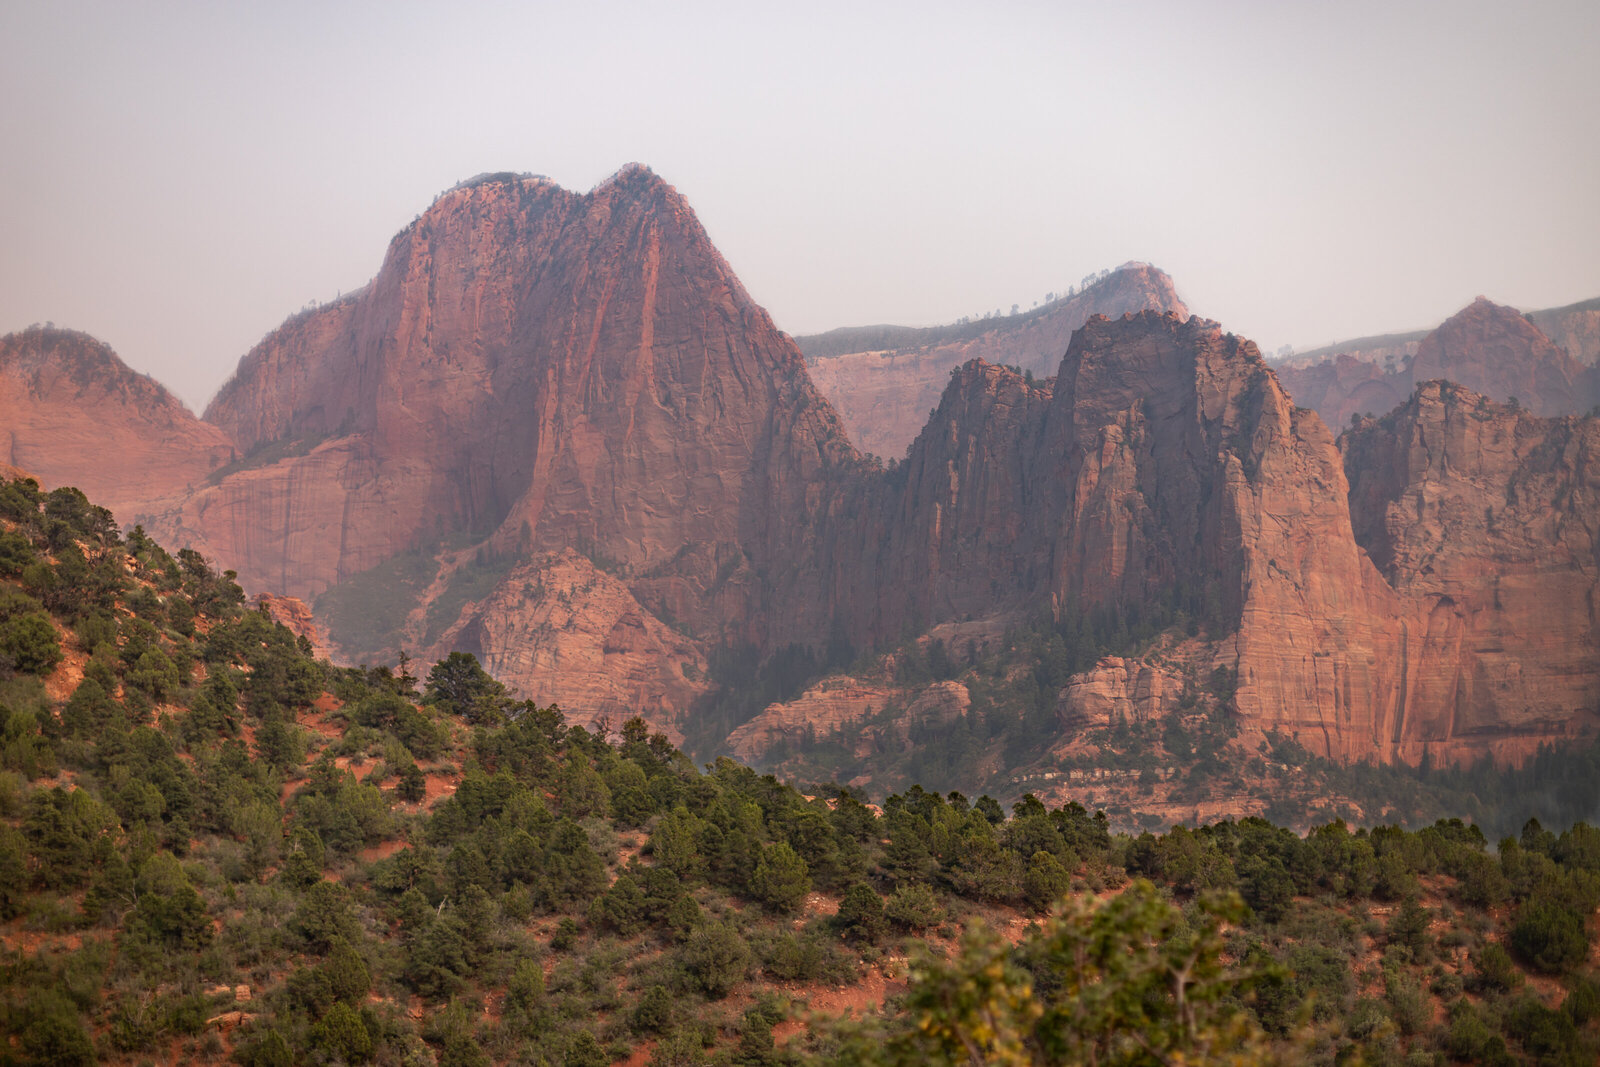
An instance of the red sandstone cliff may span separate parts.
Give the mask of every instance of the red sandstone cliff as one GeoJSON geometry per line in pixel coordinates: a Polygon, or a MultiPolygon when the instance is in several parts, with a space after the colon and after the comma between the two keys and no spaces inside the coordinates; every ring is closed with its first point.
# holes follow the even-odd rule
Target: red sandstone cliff
{"type": "Polygon", "coordinates": [[[811,376],[839,413],[852,441],[864,451],[887,457],[902,457],[937,403],[953,369],[974,358],[1001,365],[1011,365],[1041,378],[1054,374],[1073,333],[1094,313],[1114,317],[1147,309],[1188,314],[1168,274],[1145,264],[1129,263],[1078,293],[1025,314],[968,324],[920,329],[877,327],[838,330],[797,340],[807,355],[811,376]]]}
{"type": "MultiPolygon", "coordinates": [[[[674,734],[692,702],[704,693],[705,643],[764,639],[774,588],[766,575],[803,553],[808,514],[835,470],[858,462],[832,410],[811,385],[798,350],[746,293],[677,192],[644,167],[631,166],[585,195],[542,179],[495,175],[454,188],[392,241],[380,272],[368,286],[333,305],[295,316],[248,353],[206,413],[236,438],[244,458],[227,477],[190,495],[157,522],[158,533],[235,567],[246,587],[311,599],[339,587],[354,612],[379,602],[410,651],[469,648],[523,695],[560,702],[579,720],[640,710],[674,734]],[[464,603],[451,586],[474,554],[519,561],[487,594],[464,603]],[[391,562],[402,556],[425,571],[397,584],[391,562]],[[526,590],[564,588],[560,605],[526,590]],[[574,568],[588,568],[589,579],[566,581],[574,568]]],[[[362,659],[398,652],[349,638],[351,620],[334,614],[332,637],[346,655],[362,659]]]]}
{"type": "MultiPolygon", "coordinates": [[[[705,693],[707,650],[723,641],[818,646],[841,632],[861,647],[887,647],[937,626],[1003,633],[1007,619],[1169,603],[1205,619],[1208,664],[1238,670],[1236,709],[1247,732],[1281,731],[1337,759],[1517,754],[1583,725],[1596,702],[1594,422],[1544,419],[1428,398],[1352,433],[1341,455],[1321,417],[1294,405],[1253,344],[1177,312],[1090,318],[1038,380],[976,359],[946,374],[935,412],[902,461],[885,470],[854,451],[793,345],[751,301],[674,189],[636,166],[583,195],[542,180],[494,176],[454,189],[394,240],[374,282],[337,304],[296,317],[247,355],[200,425],[159,388],[99,351],[33,348],[4,362],[15,462],[146,514],[169,544],[198,546],[254,590],[311,597],[336,587],[357,610],[391,612],[399,642],[425,656],[465,647],[524,695],[559,702],[579,720],[641,711],[676,732],[705,693]],[[121,450],[102,464],[100,439],[121,450]]],[[[1574,381],[1570,361],[1519,314],[1480,301],[1418,345],[1416,366],[1531,384],[1524,406],[1555,404],[1574,381]]],[[[1129,659],[1076,680],[1062,708],[1132,707],[1157,715],[1177,684],[1145,685],[1157,666],[1129,659]]],[[[868,706],[843,682],[775,708],[736,738],[743,750],[795,735],[812,708],[844,726],[868,706]]],[[[898,745],[909,734],[886,726],[878,741],[898,745]]],[[[337,643],[350,620],[330,617],[337,643]]]]}
{"type": "Polygon", "coordinates": [[[316,622],[309,606],[299,599],[263,593],[258,595],[255,601],[258,609],[265,609],[274,621],[282,624],[298,637],[304,638],[309,645],[313,656],[320,659],[327,659],[334,653],[327,643],[325,629],[316,622]]]}
{"type": "Polygon", "coordinates": [[[1353,542],[1337,525],[1344,508],[1342,470],[1325,427],[1294,412],[1254,347],[1207,321],[1146,312],[1119,320],[1093,319],[1076,335],[1054,381],[1031,383],[1012,371],[975,361],[959,369],[906,460],[839,508],[823,541],[832,599],[862,641],[880,641],[911,626],[1042,603],[1056,612],[1177,595],[1177,586],[1211,592],[1224,619],[1238,621],[1244,597],[1242,524],[1260,524],[1239,509],[1260,510],[1244,493],[1255,491],[1262,468],[1277,463],[1279,453],[1311,452],[1282,474],[1310,515],[1328,513],[1332,543],[1353,542]]]}
{"type": "MultiPolygon", "coordinates": [[[[1362,476],[1357,501],[1383,490],[1403,501],[1437,492],[1427,468],[1368,447],[1362,461],[1341,455],[1321,418],[1293,405],[1254,347],[1207,322],[1146,313],[1116,321],[1093,319],[1076,337],[1053,384],[1033,385],[1012,372],[975,362],[960,369],[905,463],[838,509],[821,552],[833,611],[863,644],[942,621],[1044,606],[1058,613],[1174,600],[1213,617],[1216,665],[1238,670],[1237,708],[1246,731],[1292,735],[1313,751],[1342,759],[1454,759],[1470,753],[1526,754],[1539,740],[1584,725],[1600,694],[1593,683],[1600,666],[1588,605],[1595,595],[1592,489],[1585,445],[1568,442],[1560,476],[1532,477],[1522,468],[1470,475],[1452,467],[1448,492],[1482,521],[1492,507],[1498,533],[1488,549],[1428,525],[1406,534],[1425,573],[1486,586],[1504,569],[1504,584],[1531,583],[1503,615],[1479,617],[1471,599],[1442,602],[1433,586],[1373,562],[1390,563],[1373,531],[1372,505],[1351,509],[1346,467],[1362,476]],[[1552,554],[1540,548],[1559,532],[1564,541],[1552,554]],[[1532,620],[1542,599],[1555,619],[1532,620]],[[1520,509],[1497,503],[1520,490],[1520,509]]],[[[1543,456],[1567,438],[1589,441],[1594,422],[1524,416],[1528,449],[1543,456]]]]}
{"type": "Polygon", "coordinates": [[[830,408],[812,388],[797,350],[744,291],[677,192],[643,167],[629,167],[588,194],[573,194],[543,179],[492,177],[451,190],[394,240],[378,276],[366,289],[332,306],[293,319],[250,352],[206,414],[236,437],[242,450],[307,452],[245,471],[193,496],[168,524],[176,539],[201,542],[256,586],[310,598],[401,551],[466,536],[507,554],[580,546],[635,575],[642,596],[702,625],[743,625],[751,606],[725,603],[713,614],[706,601],[724,568],[786,545],[808,489],[829,467],[852,455],[830,408]]]}
{"type": "Polygon", "coordinates": [[[1387,714],[1383,680],[1371,676],[1375,627],[1385,622],[1384,589],[1351,538],[1339,455],[1319,418],[1295,410],[1251,343],[1223,333],[1214,323],[1146,313],[1119,321],[1093,320],[1076,336],[1059,373],[1026,483],[1042,504],[1035,550],[1048,553],[1048,591],[1057,612],[1186,596],[1198,611],[1209,601],[1219,632],[1236,631],[1224,660],[1240,672],[1239,709],[1251,726],[1322,734],[1313,744],[1336,755],[1370,750],[1387,714]]]}
{"type": "Polygon", "coordinates": [[[1517,760],[1542,742],[1595,726],[1600,707],[1600,419],[1540,418],[1499,404],[1450,382],[1425,382],[1403,407],[1381,419],[1365,419],[1340,439],[1351,484],[1351,510],[1356,538],[1411,609],[1407,686],[1413,690],[1403,733],[1413,760],[1427,743],[1444,759],[1470,758],[1486,751],[1517,760]]]}
{"type": "Polygon", "coordinates": [[[181,495],[204,484],[209,475],[233,458],[233,445],[224,432],[196,418],[175,397],[153,379],[133,372],[109,347],[84,334],[58,329],[34,328],[0,338],[0,461],[26,469],[48,487],[74,484],[128,525],[141,521],[181,495]]]}
{"type": "Polygon", "coordinates": [[[436,660],[454,650],[471,650],[491,673],[514,687],[522,698],[560,706],[576,720],[592,721],[606,716],[616,725],[637,714],[680,744],[687,711],[712,688],[701,644],[672,629],[640,605],[620,578],[598,570],[590,560],[570,549],[520,563],[485,599],[468,607],[454,626],[423,652],[423,661],[436,660]]]}

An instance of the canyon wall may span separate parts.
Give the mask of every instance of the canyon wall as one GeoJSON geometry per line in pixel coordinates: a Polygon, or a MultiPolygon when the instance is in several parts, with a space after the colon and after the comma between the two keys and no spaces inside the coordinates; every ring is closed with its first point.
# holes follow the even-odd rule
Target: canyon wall
{"type": "MultiPolygon", "coordinates": [[[[679,738],[710,694],[715,649],[886,648],[941,628],[999,639],[1015,621],[1064,620],[1098,609],[1193,619],[1210,671],[1238,679],[1229,707],[1246,734],[1281,733],[1337,760],[1513,757],[1590,725],[1597,705],[1595,420],[1537,413],[1581,410],[1592,376],[1518,313],[1480,300],[1419,342],[1404,377],[1336,362],[1318,407],[1336,402],[1336,426],[1392,397],[1407,403],[1335,440],[1322,416],[1295,403],[1253,344],[1183,310],[1164,275],[1141,266],[1112,275],[1130,304],[1169,306],[1066,324],[1088,306],[1071,302],[936,344],[939,388],[903,459],[886,464],[856,450],[793,343],[748,296],[677,192],[643,167],[630,167],[584,195],[536,178],[492,175],[450,190],[393,241],[374,281],[332,305],[296,316],[249,352],[201,421],[91,340],[57,332],[15,335],[0,346],[0,392],[13,462],[57,483],[74,481],[176,547],[196,546],[255,591],[312,599],[337,651],[352,660],[472,650],[506,683],[583,721],[638,713],[679,738]],[[1433,372],[1519,393],[1520,412],[1455,387],[1410,381],[1433,372]],[[1023,372],[965,356],[986,350],[1016,361],[1031,344],[1023,372]]],[[[741,752],[794,733],[813,709],[830,729],[883,710],[879,683],[857,679],[814,689],[739,733],[741,752]]],[[[1133,655],[1069,685],[1060,706],[1087,707],[1112,676],[1157,677],[1133,655]]],[[[964,704],[943,689],[896,702],[927,717],[964,704]]],[[[1141,715],[1177,699],[1177,683],[1138,689],[1141,715]]],[[[903,745],[905,729],[877,726],[874,744],[903,745]]]]}
{"type": "Polygon", "coordinates": [[[1592,418],[1538,418],[1451,383],[1427,382],[1399,409],[1381,419],[1364,419],[1340,440],[1351,485],[1350,505],[1355,537],[1408,608],[1408,701],[1400,755],[1413,761],[1430,745],[1440,760],[1470,759],[1485,752],[1517,761],[1543,742],[1595,727],[1600,707],[1600,610],[1596,600],[1600,573],[1600,421],[1592,418]]]}
{"type": "Polygon", "coordinates": [[[1219,641],[1212,665],[1238,672],[1235,705],[1244,730],[1293,737],[1315,753],[1343,760],[1523,758],[1541,742],[1589,728],[1600,705],[1600,646],[1595,629],[1597,499],[1591,457],[1598,425],[1593,419],[1535,417],[1454,386],[1425,385],[1399,413],[1351,431],[1342,452],[1318,415],[1295,406],[1253,346],[1204,321],[1148,312],[1118,320],[1092,319],[1076,336],[1053,383],[1036,386],[1013,372],[975,362],[959,370],[905,463],[851,500],[823,544],[833,611],[861,644],[880,644],[944,621],[988,615],[1176,603],[1195,613],[1212,608],[1219,641]]]}
{"type": "Polygon", "coordinates": [[[901,469],[870,507],[853,507],[865,528],[834,536],[832,601],[862,643],[947,620],[1003,610],[1066,612],[1177,601],[1197,610],[1211,600],[1219,630],[1232,634],[1218,662],[1239,671],[1238,711],[1255,729],[1302,733],[1313,749],[1342,757],[1389,748],[1397,699],[1392,682],[1375,669],[1399,610],[1392,593],[1353,541],[1341,458],[1320,418],[1293,407],[1254,347],[1204,320],[1146,312],[1115,321],[1095,317],[1075,336],[1052,386],[1034,386],[1011,371],[975,363],[961,368],[901,469]]]}

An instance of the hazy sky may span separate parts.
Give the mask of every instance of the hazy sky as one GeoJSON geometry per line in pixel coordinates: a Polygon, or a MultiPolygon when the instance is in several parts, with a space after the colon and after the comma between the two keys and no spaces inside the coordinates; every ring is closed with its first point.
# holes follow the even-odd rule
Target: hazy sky
{"type": "Polygon", "coordinates": [[[1481,293],[1523,307],[1554,306],[1600,294],[1600,3],[1213,3],[870,4],[454,3],[0,3],[0,332],[47,320],[93,333],[200,408],[252,343],[298,308],[362,285],[376,272],[389,238],[449,185],[485,170],[533,171],[585,190],[628,161],[644,161],[685,194],[750,292],[792,333],[870,322],[933,323],[1035,300],[1104,267],[1139,258],[1168,269],[1193,309],[1271,348],[1432,324],[1481,293]]]}

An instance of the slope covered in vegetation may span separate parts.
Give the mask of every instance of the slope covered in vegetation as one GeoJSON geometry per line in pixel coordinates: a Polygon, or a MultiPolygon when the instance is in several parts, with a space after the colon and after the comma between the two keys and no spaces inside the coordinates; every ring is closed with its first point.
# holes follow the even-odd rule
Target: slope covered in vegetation
{"type": "Polygon", "coordinates": [[[1283,1059],[1298,1062],[1594,1062],[1600,1008],[1590,936],[1600,893],[1600,832],[1580,823],[1557,836],[1533,823],[1492,851],[1476,827],[1451,820],[1418,831],[1328,823],[1302,836],[1257,818],[1130,837],[1076,803],[1051,809],[1027,795],[1012,807],[909,787],[878,806],[837,785],[800,790],[723,758],[702,771],[639,720],[590,730],[566,726],[558,710],[517,701],[459,653],[414,679],[407,666],[333,669],[192,552],[170,555],[137,530],[123,540],[109,516],[78,493],[15,480],[0,489],[0,1062],[168,1062],[448,1064],[1113,1063],[1283,1059]]]}

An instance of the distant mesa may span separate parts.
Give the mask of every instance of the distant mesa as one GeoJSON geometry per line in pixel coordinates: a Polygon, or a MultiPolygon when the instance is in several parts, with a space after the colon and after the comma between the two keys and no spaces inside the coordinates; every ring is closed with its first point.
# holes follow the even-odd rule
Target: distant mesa
{"type": "Polygon", "coordinates": [[[1127,263],[1084,287],[1027,312],[937,327],[873,326],[841,329],[795,339],[806,356],[812,378],[836,408],[853,442],[864,451],[888,458],[900,458],[926,420],[953,368],[975,357],[999,365],[1011,365],[1038,378],[1053,376],[1073,333],[1095,313],[1113,317],[1148,309],[1188,316],[1169,275],[1144,263],[1127,263]]]}

